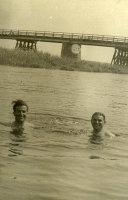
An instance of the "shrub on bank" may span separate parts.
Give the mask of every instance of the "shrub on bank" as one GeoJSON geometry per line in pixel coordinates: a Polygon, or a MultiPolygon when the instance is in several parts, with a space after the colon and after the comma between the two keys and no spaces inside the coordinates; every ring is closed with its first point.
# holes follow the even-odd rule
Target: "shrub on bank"
{"type": "Polygon", "coordinates": [[[50,53],[45,53],[41,51],[40,52],[26,51],[16,49],[12,50],[3,48],[0,48],[0,64],[3,65],[17,66],[28,67],[37,68],[56,69],[73,71],[77,71],[96,72],[100,72],[100,73],[104,72],[113,73],[117,73],[128,74],[128,67],[126,66],[117,66],[115,65],[111,66],[110,64],[104,63],[94,62],[82,60],[83,61],[77,61],[71,58],[60,58],[59,56],[55,56],[48,54],[50,53]]]}

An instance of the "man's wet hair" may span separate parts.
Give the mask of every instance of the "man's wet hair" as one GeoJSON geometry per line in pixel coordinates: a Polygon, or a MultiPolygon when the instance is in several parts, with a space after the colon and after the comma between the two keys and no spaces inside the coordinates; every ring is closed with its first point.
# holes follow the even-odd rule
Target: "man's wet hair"
{"type": "Polygon", "coordinates": [[[19,100],[12,101],[13,107],[13,111],[15,111],[16,107],[19,106],[26,106],[27,108],[27,112],[28,110],[28,106],[26,102],[22,100],[19,99],[19,100]]]}
{"type": "Polygon", "coordinates": [[[99,115],[103,117],[105,123],[105,120],[106,122],[105,115],[101,112],[95,112],[92,116],[91,120],[92,119],[94,118],[92,117],[99,115]]]}

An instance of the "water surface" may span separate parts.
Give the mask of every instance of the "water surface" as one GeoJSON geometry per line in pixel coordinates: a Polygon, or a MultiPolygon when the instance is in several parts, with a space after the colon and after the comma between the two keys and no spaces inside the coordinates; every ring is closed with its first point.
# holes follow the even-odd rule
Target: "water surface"
{"type": "Polygon", "coordinates": [[[127,184],[128,177],[127,173],[128,163],[128,137],[127,128],[128,106],[128,75],[124,75],[99,73],[73,72],[55,70],[35,69],[4,66],[0,66],[0,106],[1,110],[0,121],[5,122],[10,122],[14,120],[12,110],[11,101],[17,99],[24,99],[29,105],[28,121],[43,127],[40,129],[34,129],[23,135],[14,135],[10,133],[10,128],[0,125],[0,200],[30,200],[79,200],[103,200],[121,200],[128,199],[127,184]],[[105,113],[107,122],[106,126],[114,133],[120,135],[112,140],[107,140],[101,143],[89,143],[89,137],[91,130],[90,120],[91,116],[96,111],[100,111],[105,113]]]}

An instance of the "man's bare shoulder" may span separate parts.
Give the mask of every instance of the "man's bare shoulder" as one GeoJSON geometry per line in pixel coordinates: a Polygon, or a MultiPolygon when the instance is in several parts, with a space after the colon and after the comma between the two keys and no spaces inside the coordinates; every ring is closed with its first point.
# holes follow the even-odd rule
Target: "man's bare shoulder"
{"type": "Polygon", "coordinates": [[[33,124],[29,122],[25,122],[25,126],[30,127],[34,127],[34,124],[33,124]]]}
{"type": "MultiPolygon", "coordinates": [[[[0,122],[0,126],[1,125],[8,127],[11,127],[12,129],[19,128],[20,128],[20,125],[16,124],[15,121],[13,122],[8,122],[10,123],[6,122],[0,122]]],[[[25,122],[22,128],[29,129],[27,128],[40,129],[44,127],[40,126],[42,127],[36,125],[29,122],[25,122]]]]}
{"type": "Polygon", "coordinates": [[[12,128],[18,127],[19,128],[34,128],[34,124],[27,122],[26,122],[22,125],[18,124],[14,122],[12,122],[11,125],[12,128]]]}
{"type": "Polygon", "coordinates": [[[105,136],[107,136],[111,138],[113,138],[115,135],[110,131],[106,129],[104,130],[105,136]]]}

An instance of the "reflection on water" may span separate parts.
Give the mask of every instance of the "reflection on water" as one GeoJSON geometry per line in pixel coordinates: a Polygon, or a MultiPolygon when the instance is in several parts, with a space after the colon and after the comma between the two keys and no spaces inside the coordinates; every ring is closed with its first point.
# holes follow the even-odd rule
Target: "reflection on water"
{"type": "Polygon", "coordinates": [[[9,153],[8,156],[13,156],[22,155],[23,153],[24,152],[20,149],[19,148],[19,144],[17,143],[10,143],[9,149],[9,153]],[[11,153],[10,154],[10,152],[11,152],[11,153]]]}
{"type": "Polygon", "coordinates": [[[94,199],[97,200],[102,199],[106,200],[110,199],[117,200],[128,199],[127,185],[128,151],[127,143],[128,137],[127,128],[128,106],[128,80],[127,75],[106,74],[94,73],[69,72],[65,71],[35,69],[10,67],[0,66],[0,91],[1,95],[0,99],[1,111],[0,121],[6,122],[10,122],[14,120],[11,108],[11,101],[17,99],[24,99],[29,105],[29,110],[28,121],[42,128],[29,130],[22,132],[11,132],[10,128],[0,125],[0,181],[0,199],[21,200],[38,200],[42,199],[47,200],[90,200],[94,199]],[[106,126],[114,133],[119,136],[111,140],[102,139],[91,135],[92,128],[90,122],[91,114],[97,111],[105,113],[107,121],[106,126]]]}
{"type": "Polygon", "coordinates": [[[8,156],[13,156],[22,155],[23,153],[23,148],[22,143],[26,142],[27,138],[27,134],[22,130],[17,130],[19,131],[14,130],[10,132],[10,138],[11,142],[9,144],[9,152],[8,156]]]}

